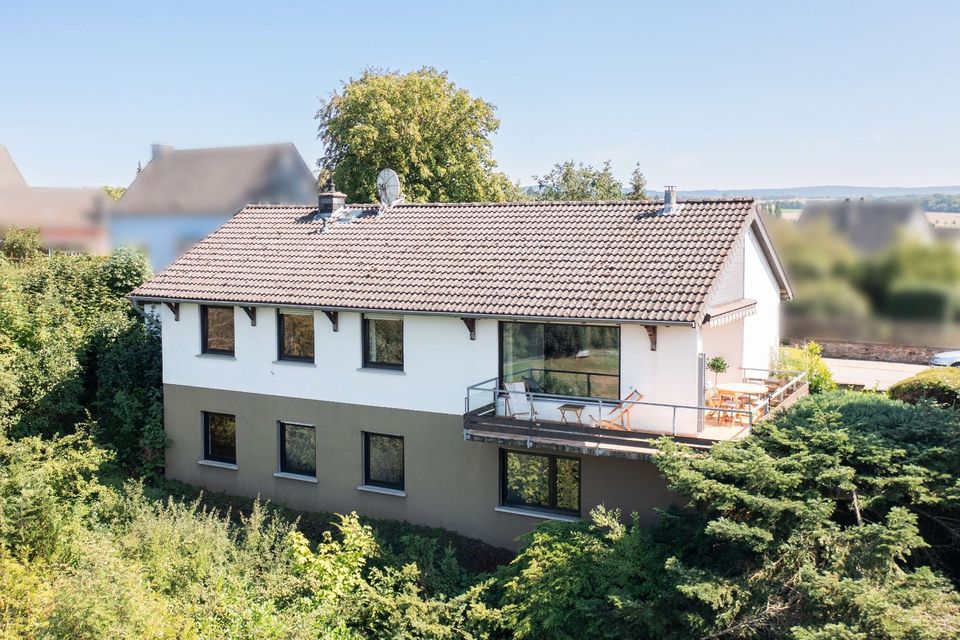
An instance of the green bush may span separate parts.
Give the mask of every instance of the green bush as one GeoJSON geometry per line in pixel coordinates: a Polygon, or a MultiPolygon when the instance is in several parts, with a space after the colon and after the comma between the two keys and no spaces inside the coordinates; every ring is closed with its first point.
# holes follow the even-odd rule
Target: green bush
{"type": "Polygon", "coordinates": [[[790,313],[817,318],[866,318],[870,313],[870,302],[846,280],[831,277],[826,279],[798,282],[795,288],[797,297],[786,306],[790,313]]]}
{"type": "Polygon", "coordinates": [[[817,342],[809,341],[802,347],[781,347],[777,359],[773,365],[774,369],[786,371],[797,371],[806,373],[810,393],[817,394],[835,390],[837,386],[830,370],[822,358],[822,348],[817,342]]]}
{"type": "Polygon", "coordinates": [[[899,281],[891,285],[886,297],[886,314],[894,319],[932,321],[947,321],[956,314],[959,306],[956,285],[933,282],[899,281]]]}
{"type": "Polygon", "coordinates": [[[892,386],[888,391],[889,396],[894,399],[910,403],[915,403],[922,400],[930,400],[940,405],[955,408],[960,408],[960,368],[950,367],[937,367],[927,369],[892,386]]]}
{"type": "Polygon", "coordinates": [[[42,255],[42,250],[39,229],[35,228],[21,229],[13,227],[7,230],[0,245],[0,250],[5,257],[11,260],[23,261],[33,259],[42,255]]]}

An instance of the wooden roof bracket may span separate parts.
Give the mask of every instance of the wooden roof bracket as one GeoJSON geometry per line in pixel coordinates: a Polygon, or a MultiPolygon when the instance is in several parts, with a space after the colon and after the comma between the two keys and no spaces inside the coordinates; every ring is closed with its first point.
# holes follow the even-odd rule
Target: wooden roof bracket
{"type": "Polygon", "coordinates": [[[476,318],[461,317],[462,322],[464,323],[469,332],[470,340],[475,342],[476,338],[476,318]]]}
{"type": "Polygon", "coordinates": [[[339,311],[329,311],[325,310],[324,313],[328,318],[331,323],[333,332],[337,332],[339,327],[338,325],[339,315],[339,311]]]}
{"type": "Polygon", "coordinates": [[[644,325],[645,330],[646,329],[650,343],[650,351],[657,351],[657,325],[644,325]]]}
{"type": "Polygon", "coordinates": [[[174,321],[179,321],[179,317],[180,303],[178,302],[163,302],[170,310],[174,316],[174,321]]]}
{"type": "Polygon", "coordinates": [[[251,326],[256,326],[256,307],[250,306],[241,306],[241,308],[246,314],[250,320],[251,326]]]}

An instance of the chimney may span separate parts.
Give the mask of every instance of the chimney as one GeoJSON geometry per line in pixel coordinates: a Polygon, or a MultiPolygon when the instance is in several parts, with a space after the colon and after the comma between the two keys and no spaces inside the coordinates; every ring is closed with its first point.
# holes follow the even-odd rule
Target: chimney
{"type": "Polygon", "coordinates": [[[331,177],[327,182],[323,190],[318,195],[318,208],[317,215],[322,218],[329,218],[332,214],[345,206],[346,194],[338,192],[331,177]]]}
{"type": "Polygon", "coordinates": [[[152,151],[152,160],[155,161],[160,159],[166,155],[174,149],[171,145],[154,144],[151,145],[152,151]]]}
{"type": "Polygon", "coordinates": [[[665,215],[673,212],[677,205],[677,197],[676,186],[670,185],[666,185],[664,193],[664,207],[662,215],[665,215]]]}

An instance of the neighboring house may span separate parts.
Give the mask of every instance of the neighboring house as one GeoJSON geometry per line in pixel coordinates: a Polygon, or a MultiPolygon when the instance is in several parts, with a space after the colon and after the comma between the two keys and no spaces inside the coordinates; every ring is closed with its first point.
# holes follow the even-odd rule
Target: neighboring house
{"type": "MultiPolygon", "coordinates": [[[[718,382],[741,383],[744,377],[772,380],[771,357],[779,345],[779,307],[792,293],[752,199],[741,199],[657,202],[561,202],[402,204],[385,209],[345,204],[341,193],[320,193],[320,207],[248,206],[175,263],[130,294],[134,304],[159,310],[162,327],[167,476],[229,493],[261,496],[303,509],[358,513],[442,527],[508,547],[540,520],[583,518],[597,504],[637,513],[644,524],[673,499],[651,459],[658,435],[672,434],[696,447],[743,436],[768,407],[706,408],[704,358],[723,355],[731,368],[718,382]]],[[[782,407],[806,390],[802,380],[791,375],[771,384],[782,407]]]]}
{"type": "Polygon", "coordinates": [[[58,251],[81,252],[98,254],[108,251],[106,230],[104,222],[104,212],[109,200],[102,190],[97,188],[63,188],[31,187],[27,184],[6,148],[0,145],[0,234],[10,227],[27,228],[39,227],[41,243],[45,249],[58,251]]]}
{"type": "Polygon", "coordinates": [[[935,235],[934,228],[918,203],[891,201],[861,200],[811,200],[806,202],[798,223],[802,225],[827,224],[844,238],[854,248],[865,253],[873,253],[889,247],[901,236],[908,236],[925,243],[934,241],[935,235]]]}
{"type": "Polygon", "coordinates": [[[145,250],[155,269],[163,268],[226,221],[247,203],[304,204],[316,200],[316,179],[292,143],[252,146],[181,150],[154,144],[152,159],[142,170],[112,210],[109,220],[110,246],[129,244],[145,250]]]}

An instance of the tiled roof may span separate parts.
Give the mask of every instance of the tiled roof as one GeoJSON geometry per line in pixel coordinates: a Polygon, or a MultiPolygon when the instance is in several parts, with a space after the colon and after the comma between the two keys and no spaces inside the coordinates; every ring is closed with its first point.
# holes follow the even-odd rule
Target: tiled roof
{"type": "Polygon", "coordinates": [[[144,167],[113,209],[112,214],[119,216],[233,214],[249,202],[293,203],[307,204],[314,200],[316,189],[315,178],[292,143],[198,149],[175,149],[158,145],[155,157],[144,167]]]}
{"type": "Polygon", "coordinates": [[[165,270],[133,292],[135,298],[310,306],[349,309],[570,319],[599,319],[687,323],[701,316],[707,295],[737,237],[756,216],[753,199],[683,200],[677,210],[662,216],[663,202],[534,202],[479,204],[401,204],[374,216],[324,224],[312,207],[249,206],[165,270]]]}

